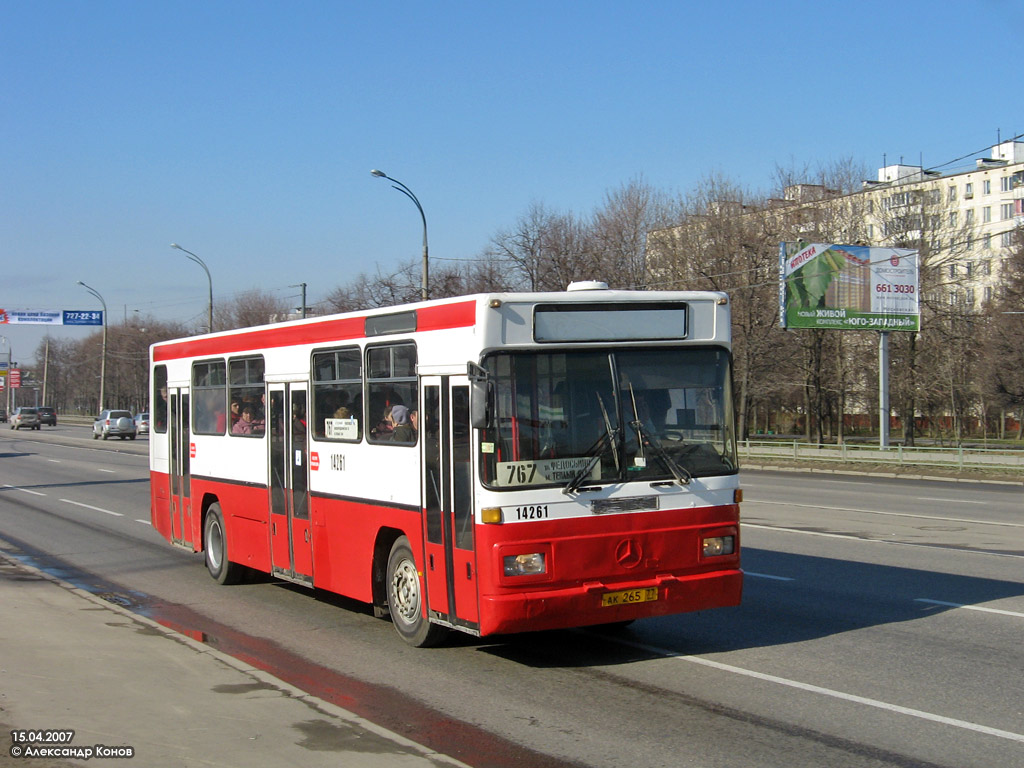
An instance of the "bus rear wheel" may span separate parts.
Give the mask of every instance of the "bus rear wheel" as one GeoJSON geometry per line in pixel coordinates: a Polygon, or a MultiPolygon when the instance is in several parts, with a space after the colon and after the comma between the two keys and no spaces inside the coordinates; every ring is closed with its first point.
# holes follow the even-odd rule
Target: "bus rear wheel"
{"type": "Polygon", "coordinates": [[[417,566],[407,537],[403,536],[395,541],[390,553],[386,573],[387,582],[386,587],[388,607],[393,625],[403,640],[415,647],[429,647],[437,644],[446,636],[446,631],[443,627],[431,623],[424,615],[423,594],[417,566]]]}
{"type": "Polygon", "coordinates": [[[206,566],[212,578],[222,585],[238,583],[241,579],[243,567],[229,561],[228,556],[228,550],[223,517],[219,503],[214,503],[208,509],[204,525],[204,538],[205,560],[206,566]]]}

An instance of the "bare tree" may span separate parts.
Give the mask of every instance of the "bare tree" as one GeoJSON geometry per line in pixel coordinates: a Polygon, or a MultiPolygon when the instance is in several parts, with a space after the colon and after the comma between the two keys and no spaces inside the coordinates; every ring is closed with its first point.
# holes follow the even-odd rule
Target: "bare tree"
{"type": "Polygon", "coordinates": [[[48,346],[45,338],[36,351],[36,364],[32,369],[32,376],[41,377],[45,367],[47,382],[47,403],[60,411],[95,415],[102,406],[138,411],[146,410],[148,403],[149,348],[152,343],[187,336],[188,330],[182,324],[159,322],[151,317],[137,317],[128,322],[107,326],[106,403],[99,403],[99,383],[102,353],[102,331],[95,331],[80,340],[50,338],[48,346]]]}
{"type": "Polygon", "coordinates": [[[558,214],[550,211],[541,203],[531,203],[527,212],[510,228],[497,233],[484,253],[484,257],[502,265],[508,276],[506,282],[509,287],[517,290],[546,291],[564,290],[567,284],[573,280],[594,278],[595,265],[590,246],[590,235],[586,226],[572,213],[558,214]]]}
{"type": "Polygon", "coordinates": [[[613,288],[638,288],[646,286],[648,281],[646,252],[648,233],[672,224],[670,201],[666,195],[656,190],[640,178],[636,178],[606,193],[603,206],[596,211],[592,217],[590,241],[594,254],[593,269],[613,288]]]}
{"type": "Polygon", "coordinates": [[[1011,248],[1003,267],[1003,288],[987,309],[988,320],[981,366],[986,375],[983,391],[1000,408],[1016,412],[1018,425],[1017,439],[1024,437],[1024,227],[1017,227],[1013,234],[1011,248]]]}
{"type": "Polygon", "coordinates": [[[749,413],[752,403],[772,398],[771,392],[786,375],[787,349],[792,349],[778,325],[778,303],[777,299],[778,241],[763,201],[750,198],[739,186],[720,177],[709,177],[689,195],[677,203],[676,226],[651,232],[647,247],[647,262],[651,287],[725,291],[731,295],[733,314],[733,338],[739,435],[746,437],[749,432],[749,413]]]}
{"type": "Polygon", "coordinates": [[[221,303],[217,317],[220,327],[226,329],[252,327],[281,321],[294,314],[295,310],[285,299],[267,292],[254,288],[239,294],[227,304],[221,303]]]}

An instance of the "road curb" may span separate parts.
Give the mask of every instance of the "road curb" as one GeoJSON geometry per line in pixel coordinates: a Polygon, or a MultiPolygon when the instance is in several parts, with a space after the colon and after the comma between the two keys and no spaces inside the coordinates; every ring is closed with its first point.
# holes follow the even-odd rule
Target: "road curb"
{"type": "Polygon", "coordinates": [[[455,768],[471,768],[467,764],[411,740],[332,703],[318,698],[299,688],[265,671],[118,604],[61,579],[24,561],[9,551],[14,545],[0,537],[0,561],[14,570],[20,571],[37,579],[46,581],[98,607],[111,612],[183,646],[194,652],[203,654],[244,675],[263,686],[272,688],[284,696],[302,703],[323,716],[335,718],[353,727],[368,732],[428,761],[435,765],[451,766],[455,768]]]}
{"type": "Polygon", "coordinates": [[[1018,486],[1024,487],[1024,481],[975,478],[934,476],[915,474],[872,471],[845,470],[841,469],[800,466],[800,467],[742,463],[740,469],[741,475],[744,470],[774,471],[781,472],[827,474],[863,477],[880,477],[905,480],[934,481],[957,483],[990,484],[995,485],[1018,486]]]}

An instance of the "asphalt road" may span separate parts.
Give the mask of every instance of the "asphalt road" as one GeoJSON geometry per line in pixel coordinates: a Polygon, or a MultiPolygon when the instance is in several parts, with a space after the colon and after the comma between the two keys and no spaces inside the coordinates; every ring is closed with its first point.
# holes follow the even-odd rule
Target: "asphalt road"
{"type": "Polygon", "coordinates": [[[1024,492],[1021,487],[768,472],[744,472],[743,528],[745,596],[739,608],[641,621],[615,635],[581,629],[483,641],[462,635],[440,649],[418,650],[403,645],[390,626],[360,604],[272,581],[220,588],[207,576],[200,557],[169,546],[149,527],[147,440],[94,442],[84,427],[62,425],[37,432],[0,431],[0,539],[44,567],[269,668],[281,677],[411,738],[476,766],[786,766],[1024,766],[1024,492]]]}

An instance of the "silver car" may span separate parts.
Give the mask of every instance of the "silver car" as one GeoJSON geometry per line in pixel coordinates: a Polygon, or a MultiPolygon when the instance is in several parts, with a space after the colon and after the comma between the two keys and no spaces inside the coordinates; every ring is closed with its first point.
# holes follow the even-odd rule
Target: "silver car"
{"type": "Polygon", "coordinates": [[[10,418],[10,424],[12,429],[20,429],[24,427],[36,430],[42,429],[37,408],[21,407],[15,410],[10,418]]]}
{"type": "Polygon", "coordinates": [[[108,409],[101,412],[98,419],[93,423],[93,440],[101,437],[105,440],[112,436],[116,436],[123,440],[127,438],[132,440],[136,439],[137,431],[135,422],[130,411],[124,410],[112,410],[108,409]]]}
{"type": "Polygon", "coordinates": [[[138,414],[134,417],[137,433],[140,435],[149,433],[150,429],[150,422],[149,413],[144,412],[138,414]]]}

